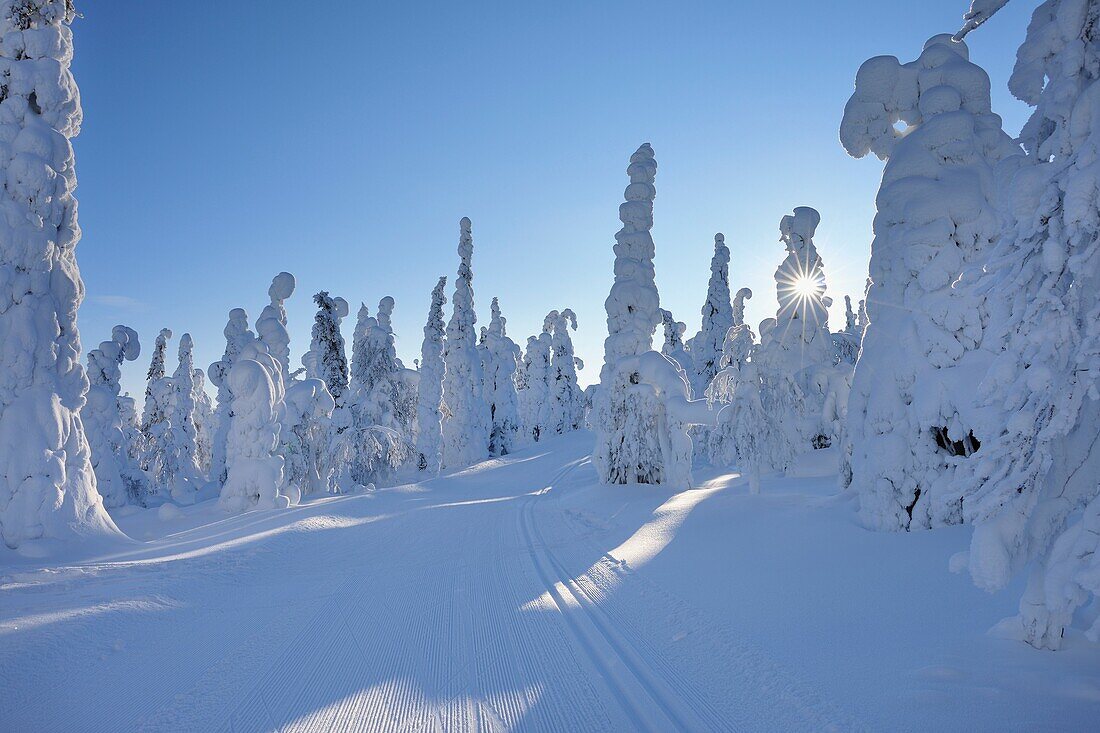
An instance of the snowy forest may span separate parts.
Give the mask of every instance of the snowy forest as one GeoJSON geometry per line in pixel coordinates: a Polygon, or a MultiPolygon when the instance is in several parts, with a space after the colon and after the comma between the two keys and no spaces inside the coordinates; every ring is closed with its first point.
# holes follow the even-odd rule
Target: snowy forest
{"type": "MultiPolygon", "coordinates": [[[[221,333],[77,331],[85,290],[78,267],[75,139],[83,122],[80,95],[70,67],[80,24],[72,0],[0,0],[0,363],[0,668],[0,730],[404,729],[473,730],[1088,730],[1100,717],[1100,82],[1100,1],[1041,1],[1019,46],[1008,90],[1032,110],[1016,137],[993,108],[990,79],[966,45],[1008,0],[974,0],[960,27],[850,69],[855,83],[836,123],[844,152],[881,168],[865,291],[837,293],[814,237],[823,220],[846,215],[787,200],[772,243],[755,244],[775,259],[773,282],[747,282],[733,231],[715,233],[709,271],[698,272],[699,315],[663,309],[655,262],[659,139],[622,151],[625,172],[603,314],[581,312],[565,287],[531,288],[546,318],[533,335],[509,329],[509,303],[477,287],[477,217],[457,220],[452,261],[438,264],[435,287],[416,303],[377,293],[302,292],[293,273],[272,271],[268,292],[239,292],[221,333]],[[858,652],[903,658],[922,682],[866,664],[861,682],[817,683],[813,666],[838,664],[825,650],[805,667],[751,637],[748,591],[767,576],[886,633],[905,650],[858,652]],[[750,578],[705,601],[708,562],[718,576],[750,555],[723,543],[732,534],[786,548],[762,552],[750,578]],[[946,662],[936,621],[888,610],[920,607],[917,595],[940,598],[969,661],[946,662]],[[419,357],[409,364],[397,356],[394,309],[417,313],[419,357]],[[291,343],[287,306],[293,298],[314,303],[310,343],[291,343]],[[603,363],[585,365],[573,346],[579,328],[604,337],[603,363]],[[795,546],[821,535],[823,565],[856,563],[837,581],[795,546]],[[125,363],[148,364],[143,395],[122,389],[125,363]],[[133,618],[184,617],[195,605],[217,614],[138,628],[133,618]],[[156,673],[158,654],[184,659],[164,680],[132,681],[156,673]],[[909,595],[898,596],[858,563],[873,561],[909,595]],[[747,323],[747,301],[773,302],[774,316],[747,323]],[[124,655],[106,693],[94,670],[124,655]],[[195,363],[198,341],[223,351],[213,364],[195,363]],[[73,669],[87,670],[58,692],[48,682],[73,669]],[[804,576],[783,572],[785,552],[799,558],[804,576]],[[105,698],[108,718],[80,717],[105,698]],[[996,683],[970,668],[999,667],[996,683]],[[674,563],[696,543],[701,557],[674,563]]],[[[784,622],[826,639],[834,630],[797,614],[784,622]]]]}

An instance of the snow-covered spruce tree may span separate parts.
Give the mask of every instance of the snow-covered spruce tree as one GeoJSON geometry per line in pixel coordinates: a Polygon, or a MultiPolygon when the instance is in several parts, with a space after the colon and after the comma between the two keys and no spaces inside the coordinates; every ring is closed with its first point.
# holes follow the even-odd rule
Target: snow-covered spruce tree
{"type": "MultiPolygon", "coordinates": [[[[975,525],[969,553],[952,561],[968,568],[977,585],[990,590],[1003,587],[1016,573],[1028,569],[1028,582],[1018,617],[1006,621],[1001,628],[1039,648],[1058,649],[1076,610],[1100,592],[1098,513],[1100,509],[1100,294],[1100,176],[1096,164],[1100,141],[1100,23],[1100,3],[1093,0],[1047,0],[1035,10],[1008,85],[1012,94],[1035,107],[1020,136],[1028,155],[1008,186],[1012,194],[1005,205],[1012,221],[998,242],[973,290],[984,299],[986,318],[984,347],[997,353],[977,392],[981,411],[974,432],[982,442],[976,453],[959,463],[955,479],[963,488],[962,518],[975,525]]],[[[877,303],[873,293],[865,354],[878,327],[877,303]]],[[[988,13],[1000,4],[976,3],[971,13],[988,13]]],[[[1100,626],[1094,620],[1089,637],[1100,638],[1100,626]]]]}
{"type": "Polygon", "coordinates": [[[371,317],[365,305],[360,308],[353,338],[353,349],[348,404],[353,416],[354,446],[351,472],[356,484],[365,485],[386,479],[408,456],[412,425],[403,366],[397,358],[391,322],[394,300],[387,295],[380,301],[377,318],[371,317]]]}
{"type": "Polygon", "coordinates": [[[470,220],[464,216],[460,223],[461,234],[458,249],[460,260],[452,302],[453,312],[446,329],[444,399],[451,416],[444,423],[444,464],[453,468],[470,465],[487,457],[491,423],[483,392],[483,382],[480,357],[477,350],[476,317],[474,306],[471,263],[473,244],[470,220]]]}
{"type": "Polygon", "coordinates": [[[741,408],[732,408],[723,412],[717,426],[705,436],[707,453],[712,464],[722,466],[734,465],[739,459],[739,444],[744,443],[743,432],[762,433],[759,440],[754,439],[753,447],[761,448],[750,459],[755,459],[754,468],[757,474],[763,469],[777,467],[764,464],[768,457],[764,447],[769,442],[780,442],[770,437],[777,429],[775,422],[754,409],[756,403],[760,403],[760,379],[755,364],[750,372],[745,368],[756,345],[756,337],[751,327],[743,322],[743,301],[752,297],[751,289],[741,288],[734,302],[735,324],[727,332],[723,347],[719,372],[708,387],[706,394],[707,399],[717,403],[730,404],[736,400],[746,404],[741,408]],[[757,393],[754,398],[750,393],[751,388],[757,393]]]}
{"type": "Polygon", "coordinates": [[[311,333],[312,337],[310,349],[301,359],[306,369],[307,376],[323,380],[338,408],[343,405],[349,381],[347,360],[345,350],[345,342],[340,330],[342,320],[348,315],[349,309],[346,301],[341,297],[332,298],[327,291],[321,291],[314,296],[314,301],[319,307],[311,333]]]}
{"type": "Polygon", "coordinates": [[[193,416],[196,434],[196,452],[195,457],[201,474],[209,477],[215,426],[215,416],[214,404],[206,390],[205,384],[206,378],[203,370],[196,368],[193,372],[193,378],[194,388],[193,392],[194,408],[193,416]]]}
{"type": "MultiPolygon", "coordinates": [[[[739,465],[742,475],[747,478],[751,493],[758,493],[761,471],[782,467],[777,465],[775,445],[782,444],[784,437],[779,433],[780,424],[766,413],[761,397],[763,393],[761,380],[755,363],[746,358],[731,362],[715,376],[708,389],[708,398],[727,404],[719,415],[717,426],[709,432],[709,452],[712,463],[716,465],[739,465]]],[[[733,338],[740,343],[732,347],[739,351],[747,341],[751,345],[752,332],[747,325],[730,328],[730,334],[741,329],[733,338]]]]}
{"type": "Polygon", "coordinates": [[[263,310],[256,322],[256,336],[264,342],[271,357],[280,363],[282,379],[286,385],[290,379],[290,338],[287,329],[287,315],[284,302],[291,297],[296,285],[295,276],[286,272],[281,272],[273,278],[268,291],[270,302],[263,310]]]}
{"type": "Polygon", "coordinates": [[[0,173],[4,181],[0,221],[0,445],[6,446],[0,461],[0,538],[12,549],[36,539],[118,535],[118,531],[103,506],[97,490],[88,444],[79,414],[84,405],[89,382],[79,361],[80,341],[75,318],[84,293],[74,250],[80,236],[74,192],[76,181],[71,139],[79,133],[82,116],[78,91],[70,70],[73,48],[69,24],[76,14],[69,0],[0,0],[0,65],[3,69],[3,100],[0,105],[0,173]]]}
{"type": "Polygon", "coordinates": [[[442,421],[443,417],[442,406],[445,369],[444,358],[444,331],[443,308],[446,302],[445,290],[446,277],[442,275],[432,291],[430,308],[424,328],[420,363],[417,402],[417,464],[419,470],[438,473],[442,465],[442,452],[443,444],[442,421]]]}
{"type": "Polygon", "coordinates": [[[552,433],[552,409],[553,405],[551,384],[552,376],[553,336],[545,331],[539,335],[529,337],[523,357],[522,381],[517,392],[524,441],[529,440],[535,442],[552,433]]]}
{"type": "Polygon", "coordinates": [[[289,495],[295,488],[302,494],[326,493],[329,489],[326,461],[331,431],[330,422],[335,403],[322,380],[311,378],[290,381],[286,386],[284,418],[280,438],[281,443],[280,452],[284,459],[284,467],[289,495]]]}
{"type": "Polygon", "coordinates": [[[833,355],[834,363],[854,365],[857,361],[862,335],[858,325],[856,315],[853,309],[850,296],[845,295],[845,326],[843,330],[832,334],[833,355]]]}
{"type": "Polygon", "coordinates": [[[284,459],[278,452],[280,441],[280,407],[284,403],[279,362],[268,353],[267,347],[262,341],[254,340],[242,348],[226,377],[234,401],[227,442],[226,459],[227,476],[218,503],[226,511],[236,513],[255,508],[263,509],[282,508],[295,503],[299,497],[299,487],[288,486],[285,480],[284,459]]]}
{"type": "Polygon", "coordinates": [[[695,394],[702,395],[719,370],[723,345],[727,331],[734,325],[734,320],[729,281],[730,252],[721,233],[716,233],[714,239],[714,253],[711,261],[707,297],[701,310],[702,318],[701,330],[687,343],[694,365],[692,381],[695,394]]]}
{"type": "Polygon", "coordinates": [[[375,321],[370,315],[369,309],[366,304],[361,302],[353,331],[351,351],[351,362],[349,372],[349,386],[354,390],[363,384],[368,370],[366,365],[368,361],[367,351],[369,334],[374,325],[375,321]]]}
{"type": "Polygon", "coordinates": [[[853,334],[857,332],[857,319],[852,307],[851,297],[848,295],[844,295],[845,305],[845,332],[853,334]]]}
{"type": "Polygon", "coordinates": [[[694,375],[695,366],[691,357],[685,349],[683,335],[686,331],[686,324],[675,320],[674,314],[665,309],[661,309],[662,326],[664,335],[661,353],[673,360],[684,372],[690,382],[694,375]]]}
{"type": "Polygon", "coordinates": [[[548,377],[550,416],[548,426],[553,432],[560,434],[578,429],[583,425],[584,414],[583,393],[578,384],[577,367],[583,368],[583,362],[575,356],[569,329],[577,330],[577,317],[570,308],[559,311],[551,311],[544,320],[544,332],[551,334],[551,359],[548,377]]]}
{"type": "Polygon", "coordinates": [[[618,214],[624,226],[616,235],[614,282],[606,302],[608,332],[599,389],[594,398],[590,419],[597,437],[592,459],[603,482],[619,484],[659,483],[677,487],[689,486],[692,442],[686,431],[690,425],[709,423],[712,419],[705,401],[690,402],[691,389],[676,363],[652,349],[653,337],[660,318],[660,301],[654,278],[654,245],[650,232],[653,221],[654,182],[657,166],[651,146],[646,142],[632,155],[627,171],[630,181],[618,214]]]}
{"type": "Polygon", "coordinates": [[[297,284],[292,273],[280,272],[273,279],[268,291],[270,302],[263,310],[256,322],[257,336],[266,348],[268,354],[279,366],[279,376],[273,382],[281,382],[284,402],[276,406],[281,422],[278,453],[284,458],[284,470],[287,488],[284,492],[291,503],[298,503],[302,494],[319,493],[326,491],[323,461],[328,452],[330,433],[330,420],[334,404],[331,396],[321,380],[312,378],[297,379],[290,373],[290,346],[285,301],[292,296],[297,284]]]}
{"type": "Polygon", "coordinates": [[[244,347],[255,339],[254,333],[249,329],[247,312],[240,308],[234,308],[229,312],[227,324],[223,331],[226,341],[226,346],[222,358],[210,365],[207,372],[210,379],[217,389],[214,438],[213,442],[210,473],[211,480],[223,485],[226,477],[225,461],[229,427],[232,416],[232,392],[227,379],[234,363],[244,347]]]}
{"type": "Polygon", "coordinates": [[[336,492],[353,490],[356,484],[351,475],[354,460],[358,452],[353,411],[348,404],[349,375],[344,340],[340,330],[342,321],[349,313],[347,301],[339,297],[333,298],[323,291],[313,296],[318,309],[312,329],[311,349],[301,358],[308,376],[324,382],[335,404],[329,424],[329,438],[325,447],[323,464],[328,490],[336,492]]]}
{"type": "Polygon", "coordinates": [[[1019,149],[1001,129],[1001,119],[991,111],[989,76],[969,60],[967,47],[943,34],[929,39],[917,61],[901,65],[895,57],[876,57],[862,64],[841,125],[841,140],[848,153],[859,158],[872,151],[886,162],[876,204],[867,307],[870,321],[855,370],[848,420],[850,467],[852,485],[860,497],[860,518],[871,527],[895,530],[925,528],[960,523],[964,516],[963,497],[954,475],[958,464],[992,435],[978,428],[972,397],[991,354],[983,348],[982,302],[967,288],[952,287],[969,270],[979,269],[1005,225],[996,207],[997,180],[1019,162],[1019,149]],[[899,119],[907,125],[903,135],[893,127],[899,119]]]}
{"type": "Polygon", "coordinates": [[[360,310],[353,345],[350,385],[357,408],[361,413],[359,420],[362,424],[383,426],[397,432],[404,441],[410,439],[415,415],[410,410],[408,383],[404,377],[405,368],[396,354],[395,338],[392,326],[393,298],[387,295],[379,303],[377,317],[370,317],[365,305],[360,310]]]}
{"type": "MultiPolygon", "coordinates": [[[[732,306],[732,325],[737,326],[745,324],[744,316],[745,304],[745,300],[752,299],[752,291],[748,288],[741,288],[735,295],[732,306]]],[[[724,336],[723,347],[723,356],[725,353],[725,338],[724,336]]]]}
{"type": "Polygon", "coordinates": [[[785,469],[794,457],[813,448],[826,447],[839,437],[842,404],[847,396],[847,370],[839,371],[834,367],[831,338],[828,329],[826,287],[823,263],[812,240],[820,219],[818,212],[810,207],[796,207],[793,214],[781,218],[780,233],[788,255],[774,273],[778,306],[776,318],[760,326],[760,343],[752,356],[761,380],[761,401],[768,418],[778,423],[774,431],[777,440],[769,464],[776,468],[785,469]]]}
{"type": "Polygon", "coordinates": [[[162,380],[166,384],[169,396],[167,430],[160,444],[159,474],[155,477],[159,486],[170,493],[172,499],[178,503],[189,504],[194,502],[195,495],[203,480],[198,461],[197,434],[194,418],[195,407],[194,388],[193,341],[189,333],[184,333],[179,342],[179,365],[170,380],[162,380]]]}
{"type": "Polygon", "coordinates": [[[106,507],[118,507],[130,502],[139,500],[145,489],[145,477],[129,452],[129,438],[124,430],[120,401],[120,366],[124,360],[132,361],[140,355],[140,345],[137,333],[126,326],[118,325],[112,331],[112,338],[88,353],[88,377],[90,385],[85,406],[81,409],[81,417],[90,445],[92,463],[99,491],[106,507]]]}
{"type": "Polygon", "coordinates": [[[138,464],[148,478],[145,487],[145,493],[139,499],[139,503],[145,506],[164,502],[166,498],[161,479],[163,472],[161,465],[164,455],[165,442],[170,438],[169,417],[172,399],[170,378],[166,376],[165,363],[168,341],[173,335],[170,329],[162,329],[155,340],[154,351],[148,371],[144,405],[140,423],[141,442],[137,447],[138,464]]]}
{"type": "Polygon", "coordinates": [[[149,401],[153,391],[154,383],[166,376],[166,360],[168,340],[172,338],[172,331],[166,328],[161,330],[155,340],[153,353],[146,377],[145,403],[143,410],[143,417],[141,423],[144,428],[149,422],[149,413],[155,408],[149,401]]]}
{"type": "Polygon", "coordinates": [[[518,400],[514,376],[521,357],[520,348],[506,335],[506,320],[501,314],[498,299],[494,297],[491,303],[492,316],[489,326],[482,328],[479,349],[482,360],[485,398],[489,406],[491,425],[489,448],[491,456],[507,455],[514,450],[519,428],[518,400]]]}

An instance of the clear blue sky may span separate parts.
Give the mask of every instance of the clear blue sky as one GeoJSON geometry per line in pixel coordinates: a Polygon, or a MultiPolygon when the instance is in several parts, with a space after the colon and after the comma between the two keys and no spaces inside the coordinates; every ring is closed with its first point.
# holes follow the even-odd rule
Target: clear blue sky
{"type": "MultiPolygon", "coordinates": [[[[697,331],[715,232],[723,231],[732,250],[731,282],[757,292],[747,311],[752,324],[775,313],[772,273],[783,256],[777,222],[796,205],[812,205],[823,214],[817,239],[836,304],[863,291],[880,162],[847,158],[837,140],[837,127],[859,63],[878,53],[913,60],[928,36],[957,28],[968,1],[728,3],[316,3],[288,0],[238,2],[143,0],[85,0],[75,24],[75,71],[83,96],[85,124],[76,144],[82,238],[78,253],[88,296],[78,319],[85,350],[95,347],[117,322],[139,329],[145,352],[125,368],[124,387],[139,395],[153,337],[161,326],[193,334],[200,367],[220,357],[227,311],[238,305],[257,317],[274,273],[293,271],[300,287],[288,305],[294,364],[309,344],[313,293],[324,288],[353,304],[344,335],[349,339],[359,301],[374,307],[383,295],[395,296],[399,355],[409,363],[418,355],[430,290],[441,273],[454,277],[459,217],[471,216],[475,235],[474,284],[481,324],[487,322],[489,299],[499,295],[511,336],[523,346],[549,309],[574,308],[581,323],[574,343],[587,364],[581,382],[597,380],[606,328],[603,303],[612,279],[612,247],[628,157],[642,141],[652,142],[659,165],[654,232],[661,303],[697,331]]],[[[972,56],[992,77],[995,107],[1015,135],[1028,112],[1004,88],[1034,3],[1017,0],[968,39],[972,56]]]]}

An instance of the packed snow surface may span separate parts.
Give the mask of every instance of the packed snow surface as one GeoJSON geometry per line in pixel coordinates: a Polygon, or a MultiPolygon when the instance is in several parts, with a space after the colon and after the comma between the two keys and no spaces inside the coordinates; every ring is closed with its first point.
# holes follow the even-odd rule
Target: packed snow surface
{"type": "Polygon", "coordinates": [[[1000,619],[1015,612],[1020,587],[992,595],[975,588],[966,576],[946,573],[948,559],[969,541],[965,526],[911,534],[870,532],[856,524],[854,500],[835,495],[835,449],[811,452],[784,477],[766,473],[755,496],[737,473],[698,468],[696,490],[601,485],[590,460],[592,435],[582,430],[437,478],[356,495],[309,499],[300,506],[226,516],[212,500],[170,511],[123,508],[113,518],[132,539],[91,560],[43,562],[0,550],[0,730],[436,730],[1039,731],[1094,729],[1100,710],[1100,659],[1075,631],[1056,655],[985,633],[1000,619]]]}

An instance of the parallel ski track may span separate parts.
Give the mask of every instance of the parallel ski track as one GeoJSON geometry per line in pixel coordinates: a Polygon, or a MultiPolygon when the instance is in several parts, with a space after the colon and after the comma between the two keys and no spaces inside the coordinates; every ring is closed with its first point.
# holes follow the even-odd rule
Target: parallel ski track
{"type": "Polygon", "coordinates": [[[614,626],[576,579],[565,570],[544,538],[534,518],[534,505],[579,464],[579,459],[564,467],[551,480],[546,487],[535,493],[525,502],[520,515],[521,526],[536,570],[578,644],[586,653],[607,684],[609,690],[637,730],[654,731],[693,731],[721,729],[713,714],[709,722],[704,721],[680,695],[637,652],[630,643],[614,626]]]}

